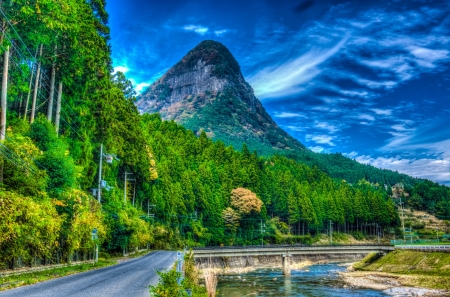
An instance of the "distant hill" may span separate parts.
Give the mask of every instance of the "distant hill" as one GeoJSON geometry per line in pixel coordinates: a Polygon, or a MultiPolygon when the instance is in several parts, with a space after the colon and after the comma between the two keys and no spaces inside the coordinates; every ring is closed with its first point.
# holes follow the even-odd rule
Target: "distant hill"
{"type": "Polygon", "coordinates": [[[311,166],[316,166],[334,178],[341,179],[354,183],[362,179],[376,183],[393,185],[400,182],[404,183],[407,187],[415,184],[417,180],[409,176],[388,170],[379,169],[369,165],[361,164],[340,154],[324,154],[314,153],[279,127],[265,110],[261,103],[255,96],[252,88],[245,80],[240,70],[240,66],[231,53],[224,45],[215,41],[207,40],[202,42],[189,52],[175,65],[138,97],[137,106],[141,113],[159,113],[164,120],[173,120],[198,134],[203,130],[213,139],[223,141],[226,145],[230,145],[239,150],[245,143],[250,151],[256,150],[259,155],[284,155],[311,166]]]}

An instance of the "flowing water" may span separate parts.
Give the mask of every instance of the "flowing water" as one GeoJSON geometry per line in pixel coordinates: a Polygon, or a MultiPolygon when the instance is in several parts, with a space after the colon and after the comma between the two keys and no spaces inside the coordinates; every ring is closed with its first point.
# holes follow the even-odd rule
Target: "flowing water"
{"type": "Polygon", "coordinates": [[[260,297],[276,297],[288,296],[293,297],[319,297],[368,296],[372,297],[389,296],[381,291],[361,288],[350,288],[340,280],[338,272],[347,269],[337,264],[321,264],[319,265],[314,265],[298,270],[292,270],[291,276],[283,276],[280,269],[261,269],[248,273],[236,275],[227,275],[219,277],[218,290],[218,297],[239,297],[243,296],[260,297]]]}

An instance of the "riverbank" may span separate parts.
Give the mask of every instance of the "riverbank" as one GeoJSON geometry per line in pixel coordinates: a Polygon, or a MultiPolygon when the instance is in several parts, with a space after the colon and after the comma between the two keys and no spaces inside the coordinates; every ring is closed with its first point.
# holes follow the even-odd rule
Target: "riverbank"
{"type": "Polygon", "coordinates": [[[442,278],[436,279],[432,276],[406,275],[398,275],[390,273],[362,271],[356,271],[354,272],[340,272],[341,278],[349,287],[359,287],[379,290],[393,296],[425,296],[429,297],[434,296],[450,296],[450,291],[443,289],[434,289],[425,287],[423,284],[438,283],[446,280],[442,278]]]}
{"type": "Polygon", "coordinates": [[[346,272],[341,273],[342,280],[351,286],[356,286],[370,288],[394,293],[403,292],[418,296],[450,296],[450,253],[428,252],[421,252],[405,250],[398,250],[381,257],[375,254],[369,255],[361,261],[349,266],[346,272]]]}

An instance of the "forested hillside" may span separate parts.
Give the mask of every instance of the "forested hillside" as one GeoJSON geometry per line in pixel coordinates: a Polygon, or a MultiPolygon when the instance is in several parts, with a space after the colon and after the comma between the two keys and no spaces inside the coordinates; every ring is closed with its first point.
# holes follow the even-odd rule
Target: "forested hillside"
{"type": "Polygon", "coordinates": [[[276,124],[255,95],[253,89],[245,80],[241,72],[239,64],[230,51],[222,43],[211,40],[204,40],[191,50],[176,64],[139,96],[136,104],[141,113],[160,113],[164,120],[173,120],[198,134],[204,130],[208,136],[216,140],[220,140],[238,150],[245,143],[250,151],[257,151],[258,155],[269,156],[277,154],[285,156],[311,166],[316,166],[323,171],[329,174],[332,178],[343,179],[350,183],[355,183],[362,179],[375,183],[391,185],[401,182],[409,187],[415,185],[419,180],[404,174],[359,163],[340,154],[328,154],[316,153],[308,149],[299,141],[288,134],[276,124]]]}
{"type": "Polygon", "coordinates": [[[385,228],[398,226],[398,217],[395,205],[384,190],[384,186],[375,186],[363,180],[352,186],[344,181],[332,179],[315,167],[312,168],[285,157],[262,158],[251,152],[244,146],[241,152],[237,152],[230,146],[226,147],[221,141],[214,142],[207,138],[204,132],[197,138],[193,132],[182,127],[173,122],[162,121],[158,115],[143,115],[143,130],[154,151],[158,166],[159,179],[153,184],[151,192],[152,201],[156,206],[156,218],[177,228],[188,237],[200,244],[248,244],[260,241],[263,236],[267,241],[280,243],[289,238],[288,234],[314,234],[325,231],[331,220],[336,231],[347,232],[366,231],[367,224],[377,224],[385,228]],[[262,206],[253,209],[251,205],[258,204],[251,199],[238,205],[233,204],[232,190],[242,188],[247,189],[255,193],[262,206]],[[267,234],[261,232],[261,222],[268,225],[267,234]],[[250,206],[251,211],[244,210],[242,204],[250,206]]]}
{"type": "MultiPolygon", "coordinates": [[[[65,262],[88,255],[98,243],[103,256],[150,245],[155,248],[179,247],[186,243],[190,245],[221,244],[252,244],[262,242],[306,242],[333,223],[333,230],[344,232],[374,232],[375,223],[387,231],[398,226],[398,215],[394,204],[383,185],[370,183],[362,179],[352,185],[341,179],[333,179],[318,169],[281,156],[261,157],[244,147],[241,152],[207,138],[205,132],[198,136],[173,122],[162,121],[159,115],[140,115],[134,104],[135,95],[131,84],[121,72],[113,74],[110,56],[108,19],[104,0],[70,0],[63,3],[56,0],[2,1],[0,13],[2,28],[0,44],[2,82],[1,89],[0,190],[0,269],[27,264],[65,262]],[[90,233],[97,228],[98,238],[93,240],[90,233]],[[100,187],[101,195],[91,194],[100,187]],[[99,167],[100,159],[103,164],[101,172],[99,167]]],[[[422,187],[415,185],[414,205],[448,215],[448,188],[424,182],[422,187]],[[439,197],[428,189],[437,189],[439,197]],[[433,208],[429,208],[429,201],[435,201],[433,208]]]]}

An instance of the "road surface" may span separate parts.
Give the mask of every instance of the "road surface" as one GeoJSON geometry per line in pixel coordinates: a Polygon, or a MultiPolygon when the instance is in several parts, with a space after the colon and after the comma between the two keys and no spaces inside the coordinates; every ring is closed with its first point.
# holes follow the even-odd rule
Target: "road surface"
{"type": "Polygon", "coordinates": [[[86,296],[105,297],[111,297],[115,296],[126,297],[146,297],[150,296],[148,286],[156,284],[158,281],[157,271],[168,269],[172,266],[176,259],[176,252],[157,251],[142,257],[133,259],[116,265],[51,280],[32,285],[1,292],[0,297],[63,297],[67,296],[82,297],[86,296]]]}

